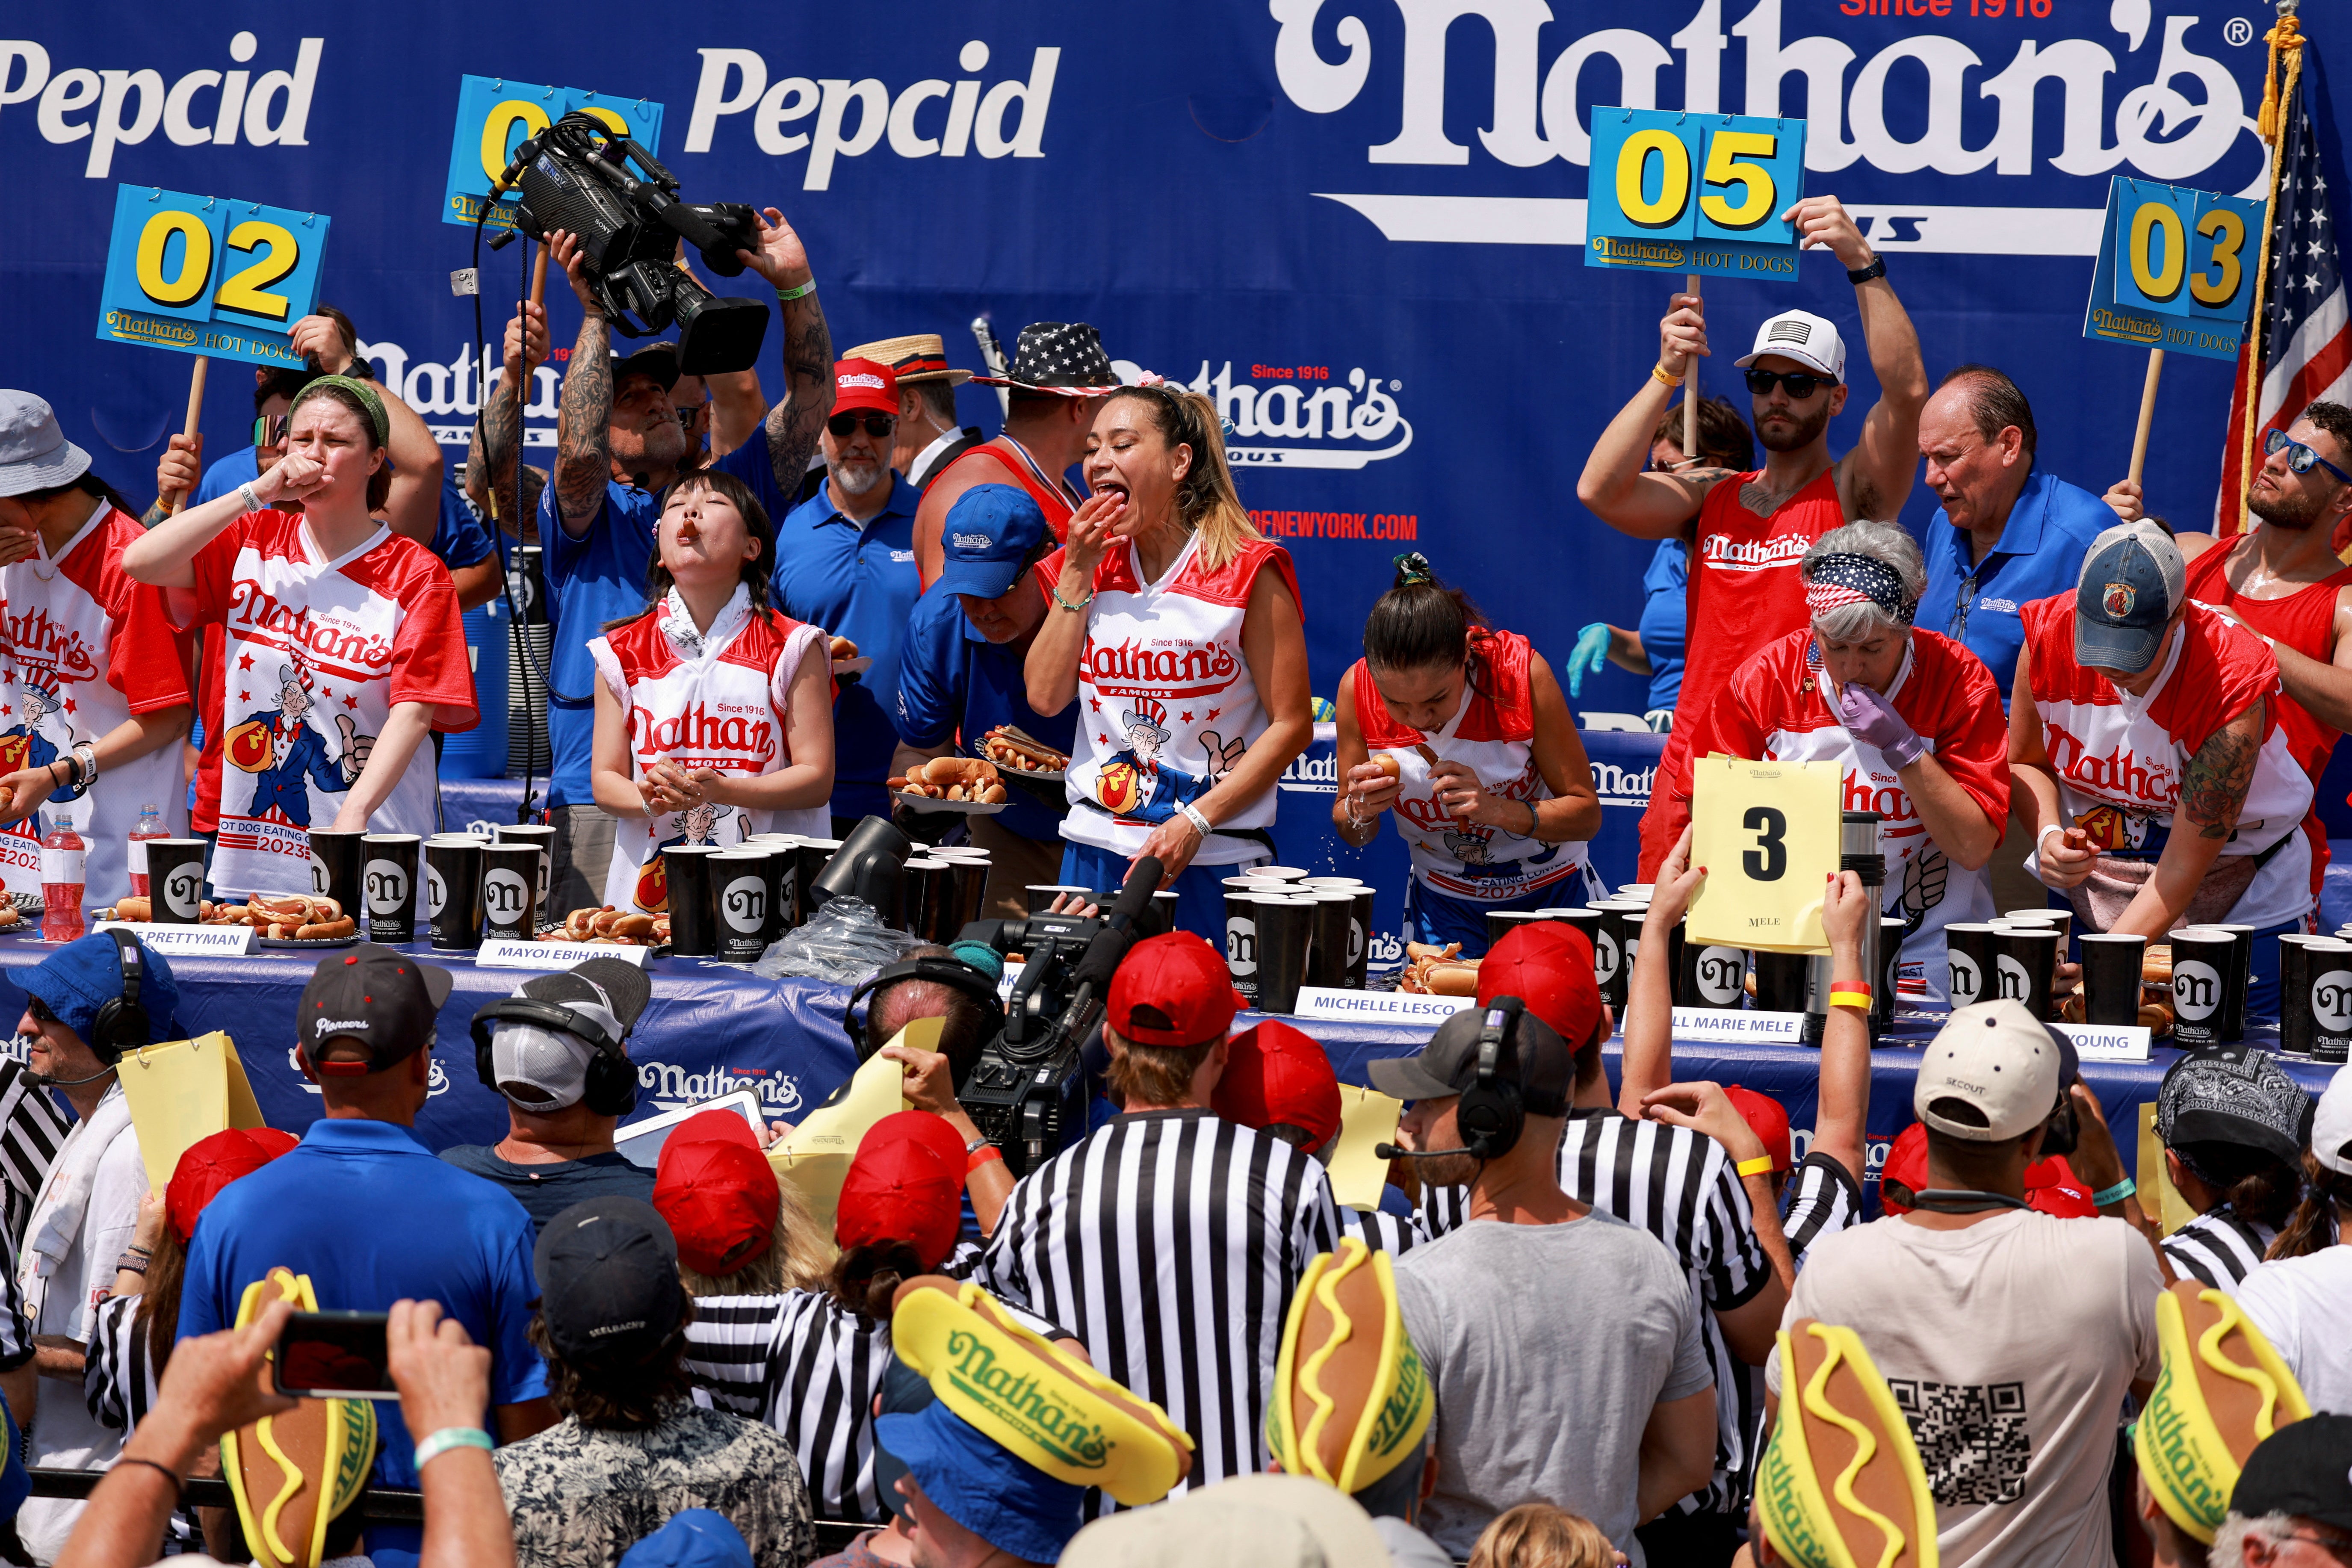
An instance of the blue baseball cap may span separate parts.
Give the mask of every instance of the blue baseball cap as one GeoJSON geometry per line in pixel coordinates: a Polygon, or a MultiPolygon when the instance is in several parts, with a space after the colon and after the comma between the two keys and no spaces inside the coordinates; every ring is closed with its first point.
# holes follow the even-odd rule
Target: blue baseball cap
{"type": "Polygon", "coordinates": [[[753,1558],[739,1529],[725,1516],[709,1509],[688,1509],[673,1515],[662,1527],[641,1539],[619,1559],[620,1568],[752,1568],[753,1558]]]}
{"type": "Polygon", "coordinates": [[[2185,600],[2185,559],[2169,534],[2145,520],[2115,525],[2094,539],[2078,579],[2074,636],[2077,663],[2136,676],[2156,659],[2174,612],[2185,600]]]}
{"type": "Polygon", "coordinates": [[[1011,485],[991,484],[973,487],[956,500],[945,520],[941,540],[945,563],[935,585],[950,594],[985,599],[1001,598],[1020,576],[1023,564],[1049,531],[1041,510],[1026,492],[1011,485]]]}
{"type": "Polygon", "coordinates": [[[931,1504],[991,1545],[1020,1560],[1055,1563],[1082,1524],[1083,1489],[1054,1478],[1018,1458],[954,1413],[943,1403],[935,1403],[916,1415],[883,1415],[877,1422],[877,1440],[903,1463],[931,1504]]]}
{"type": "MultiPolygon", "coordinates": [[[[884,1376],[877,1415],[913,1415],[931,1407],[937,1397],[928,1379],[894,1356],[884,1376]]],[[[874,1479],[878,1495],[893,1515],[904,1516],[907,1500],[896,1490],[897,1479],[908,1473],[908,1466],[881,1439],[877,1432],[874,1458],[874,1479]]]]}
{"type": "MultiPolygon", "coordinates": [[[[67,944],[28,972],[15,978],[22,990],[43,1002],[59,1021],[88,1044],[94,1045],[94,1026],[99,1012],[109,1002],[121,999],[125,989],[121,955],[112,933],[99,931],[67,944]]],[[[167,962],[132,937],[141,955],[140,1004],[150,1024],[143,1040],[118,1034],[115,1044],[128,1046],[175,1039],[176,985],[167,962]]]]}

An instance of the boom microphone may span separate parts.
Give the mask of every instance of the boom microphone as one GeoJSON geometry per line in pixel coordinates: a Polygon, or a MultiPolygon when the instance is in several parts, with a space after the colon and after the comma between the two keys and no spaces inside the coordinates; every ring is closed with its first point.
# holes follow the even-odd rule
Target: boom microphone
{"type": "Polygon", "coordinates": [[[1083,1041],[1100,1016],[1112,976],[1132,945],[1136,924],[1160,886],[1164,868],[1157,858],[1144,857],[1135,864],[1101,931],[1093,937],[1074,971],[1071,1000],[1057,1032],[1072,1042],[1083,1041]]]}
{"type": "Polygon", "coordinates": [[[1482,1148],[1465,1147],[1448,1150],[1418,1151],[1404,1149],[1391,1143],[1377,1143],[1373,1149],[1376,1158],[1387,1160],[1402,1159],[1429,1159],[1459,1155],[1467,1155],[1484,1160],[1486,1156],[1482,1148]]]}

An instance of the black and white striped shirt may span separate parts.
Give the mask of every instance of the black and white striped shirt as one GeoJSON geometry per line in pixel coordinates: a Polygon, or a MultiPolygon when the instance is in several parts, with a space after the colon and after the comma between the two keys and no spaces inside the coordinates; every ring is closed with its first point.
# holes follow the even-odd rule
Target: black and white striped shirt
{"type": "Polygon", "coordinates": [[[696,1302],[696,1318],[687,1330],[686,1368],[719,1408],[769,1424],[785,1436],[796,1454],[817,1518],[881,1521],[887,1517],[874,1483],[874,1400],[893,1356],[887,1323],[845,1309],[829,1294],[793,1289],[781,1294],[702,1298],[696,1302]]]}
{"type": "Polygon", "coordinates": [[[1810,1152],[1790,1173],[1784,1195],[1783,1229],[1795,1265],[1801,1269],[1807,1247],[1816,1241],[1862,1222],[1862,1194],[1853,1174],[1838,1161],[1823,1152],[1810,1152]]]}
{"type": "Polygon", "coordinates": [[[93,1417],[106,1426],[128,1433],[142,1420],[156,1400],[160,1371],[151,1361],[148,1325],[135,1321],[142,1296],[108,1296],[93,1311],[84,1384],[85,1400],[93,1417]]]}
{"type": "Polygon", "coordinates": [[[1428,1238],[1420,1228],[1414,1216],[1394,1215],[1377,1208],[1364,1212],[1342,1204],[1336,1208],[1343,1236],[1360,1239],[1373,1251],[1397,1256],[1428,1238]]]}
{"type": "Polygon", "coordinates": [[[0,1211],[11,1251],[9,1277],[15,1279],[14,1249],[27,1226],[37,1199],[62,1143],[76,1123],[58,1103],[54,1094],[32,1083],[24,1058],[26,1045],[19,1037],[0,1050],[0,1211]]]}
{"type": "Polygon", "coordinates": [[[990,1290],[1078,1336],[1099,1371],[1160,1406],[1197,1444],[1190,1486],[1264,1469],[1263,1410],[1292,1292],[1312,1258],[1335,1248],[1340,1224],[1321,1163],[1279,1140],[1196,1109],[1125,1114],[1033,1172],[1017,1184],[976,1276],[990,1290]]]}
{"type": "Polygon", "coordinates": [[[2277,1234],[2276,1227],[2240,1218],[2225,1204],[2188,1223],[2163,1240],[2160,1246],[2177,1276],[2193,1279],[2209,1287],[2230,1290],[2260,1263],[2277,1234]]]}

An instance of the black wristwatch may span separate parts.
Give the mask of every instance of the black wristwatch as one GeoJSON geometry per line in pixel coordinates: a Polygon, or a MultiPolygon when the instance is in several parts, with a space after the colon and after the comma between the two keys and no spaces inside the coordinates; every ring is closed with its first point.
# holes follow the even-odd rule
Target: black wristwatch
{"type": "Polygon", "coordinates": [[[1847,275],[1851,283],[1858,286],[1871,280],[1885,278],[1887,270],[1884,253],[1874,256],[1872,261],[1864,268],[1848,270],[1847,275]]]}

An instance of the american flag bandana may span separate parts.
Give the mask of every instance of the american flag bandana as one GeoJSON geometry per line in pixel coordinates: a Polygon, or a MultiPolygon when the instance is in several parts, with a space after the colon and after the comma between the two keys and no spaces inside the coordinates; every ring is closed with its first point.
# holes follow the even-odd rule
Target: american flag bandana
{"type": "Polygon", "coordinates": [[[1809,616],[1816,616],[1843,606],[1865,602],[1876,605],[1898,624],[1907,627],[1913,623],[1916,601],[1906,595],[1901,574],[1892,566],[1873,557],[1838,552],[1823,557],[1809,570],[1807,593],[1809,616]]]}

